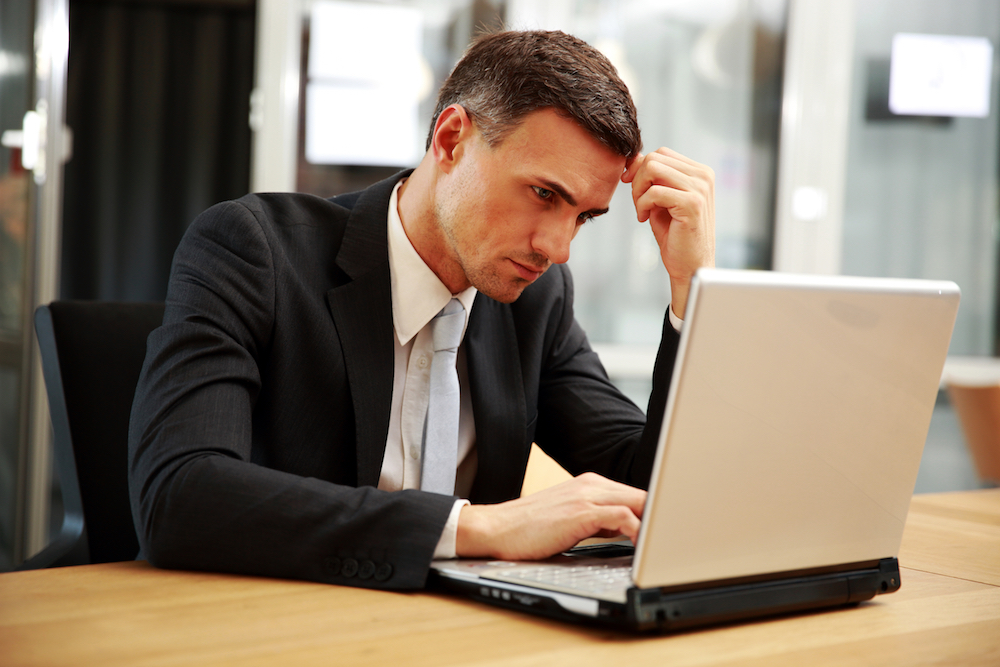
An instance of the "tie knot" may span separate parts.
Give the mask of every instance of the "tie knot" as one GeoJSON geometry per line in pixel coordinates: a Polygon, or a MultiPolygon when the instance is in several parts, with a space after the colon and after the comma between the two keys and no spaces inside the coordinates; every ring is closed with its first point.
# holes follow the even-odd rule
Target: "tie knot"
{"type": "Polygon", "coordinates": [[[465,320],[465,309],[459,300],[453,298],[431,321],[434,351],[457,349],[460,343],[465,320]]]}

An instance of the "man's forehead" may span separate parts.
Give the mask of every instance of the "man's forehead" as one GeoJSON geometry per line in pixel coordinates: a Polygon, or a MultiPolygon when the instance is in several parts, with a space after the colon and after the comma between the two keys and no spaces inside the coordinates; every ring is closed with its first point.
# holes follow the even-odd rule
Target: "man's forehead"
{"type": "Polygon", "coordinates": [[[504,163],[505,168],[524,177],[551,184],[550,189],[578,201],[593,200],[605,193],[609,199],[626,168],[626,158],[613,152],[573,120],[560,115],[551,110],[540,110],[527,115],[519,126],[490,151],[504,163]]]}

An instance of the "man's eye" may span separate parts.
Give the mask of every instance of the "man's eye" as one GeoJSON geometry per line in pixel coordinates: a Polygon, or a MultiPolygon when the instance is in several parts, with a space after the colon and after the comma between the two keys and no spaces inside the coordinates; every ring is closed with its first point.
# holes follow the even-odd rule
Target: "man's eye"
{"type": "Polygon", "coordinates": [[[537,186],[532,186],[537,195],[542,199],[547,200],[551,199],[554,194],[553,191],[537,186]]]}
{"type": "Polygon", "coordinates": [[[578,224],[583,224],[592,220],[596,217],[591,213],[582,213],[578,219],[578,224]]]}

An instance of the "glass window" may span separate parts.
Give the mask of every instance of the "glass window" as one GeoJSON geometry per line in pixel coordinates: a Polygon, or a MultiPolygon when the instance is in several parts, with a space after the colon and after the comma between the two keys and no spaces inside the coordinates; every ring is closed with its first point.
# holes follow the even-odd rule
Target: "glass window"
{"type": "MultiPolygon", "coordinates": [[[[28,203],[30,176],[21,166],[21,150],[12,146],[20,142],[8,134],[0,151],[0,572],[13,566],[17,525],[17,495],[21,488],[19,473],[21,418],[22,354],[26,332],[24,320],[25,270],[25,250],[28,234],[28,203]]],[[[0,133],[21,129],[23,116],[30,105],[33,19],[32,3],[3,3],[0,7],[0,133]]]]}
{"type": "MultiPolygon", "coordinates": [[[[843,270],[845,274],[955,280],[962,288],[962,299],[950,352],[959,355],[992,355],[995,349],[997,225],[998,140],[995,110],[998,104],[996,85],[988,90],[989,116],[895,115],[888,107],[893,39],[899,34],[908,34],[986,38],[994,46],[1000,43],[1000,5],[992,0],[970,0],[960,3],[942,3],[931,0],[877,0],[857,6],[853,72],[853,86],[845,190],[843,238],[843,270]]],[[[938,56],[937,61],[942,67],[947,59],[938,56]]],[[[990,83],[997,76],[995,63],[990,83]]],[[[948,75],[942,68],[935,76],[948,75]]],[[[995,47],[990,62],[996,61],[995,47]]]]}
{"type": "MultiPolygon", "coordinates": [[[[530,0],[496,3],[456,1],[439,3],[402,1],[368,6],[372,16],[397,6],[401,23],[407,11],[418,10],[422,79],[432,85],[417,85],[419,156],[438,89],[478,28],[503,24],[516,29],[559,29],[573,34],[600,48],[619,70],[636,100],[646,151],[666,145],[716,170],[717,264],[734,268],[770,268],[786,0],[717,0],[713,2],[666,2],[651,0],[536,2],[530,0]]],[[[650,370],[670,297],[669,282],[649,227],[636,221],[628,186],[620,186],[609,214],[586,226],[574,241],[570,263],[575,276],[577,315],[616,382],[642,407],[647,401],[650,370]]],[[[319,164],[307,159],[308,129],[316,121],[307,96],[331,80],[307,55],[321,52],[309,45],[321,16],[314,9],[329,0],[314,0],[312,25],[306,29],[303,51],[305,55],[300,139],[298,189],[324,196],[359,189],[408,165],[406,160],[382,160],[381,164],[319,164]]],[[[385,35],[373,21],[367,29],[361,21],[355,29],[368,43],[383,44],[385,35]]],[[[358,4],[332,3],[345,11],[357,11],[358,4]]]]}
{"type": "Polygon", "coordinates": [[[425,139],[439,88],[479,28],[503,24],[504,4],[473,0],[399,0],[392,2],[343,2],[339,0],[307,0],[303,5],[305,15],[302,50],[297,190],[326,197],[361,189],[404,168],[416,166],[423,154],[425,139]],[[336,49],[329,47],[325,31],[342,27],[349,18],[353,44],[366,45],[367,55],[354,54],[353,62],[343,43],[336,49]],[[341,118],[331,111],[346,100],[350,100],[349,114],[341,118]],[[392,132],[382,132],[390,124],[392,132]]]}

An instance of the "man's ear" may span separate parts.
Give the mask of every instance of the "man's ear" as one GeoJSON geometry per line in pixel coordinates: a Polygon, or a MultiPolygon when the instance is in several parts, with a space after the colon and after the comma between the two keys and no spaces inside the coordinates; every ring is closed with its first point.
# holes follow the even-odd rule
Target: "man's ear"
{"type": "Polygon", "coordinates": [[[430,149],[436,163],[441,170],[448,174],[462,156],[464,149],[464,143],[470,139],[473,133],[473,127],[471,119],[465,109],[460,104],[454,104],[447,107],[440,113],[436,122],[430,149]]]}

